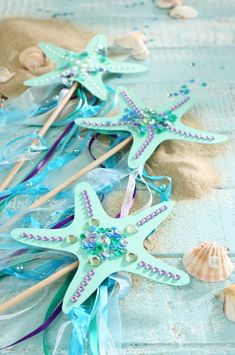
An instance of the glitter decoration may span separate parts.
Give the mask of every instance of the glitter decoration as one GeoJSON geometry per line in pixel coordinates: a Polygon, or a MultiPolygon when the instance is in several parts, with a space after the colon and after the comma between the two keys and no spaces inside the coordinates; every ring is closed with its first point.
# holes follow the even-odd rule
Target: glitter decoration
{"type": "Polygon", "coordinates": [[[94,226],[90,226],[87,230],[80,235],[82,247],[87,253],[94,255],[100,258],[100,260],[104,260],[108,259],[112,257],[119,257],[124,255],[127,251],[126,247],[127,247],[128,243],[121,233],[116,227],[106,228],[102,228],[94,226]]]}

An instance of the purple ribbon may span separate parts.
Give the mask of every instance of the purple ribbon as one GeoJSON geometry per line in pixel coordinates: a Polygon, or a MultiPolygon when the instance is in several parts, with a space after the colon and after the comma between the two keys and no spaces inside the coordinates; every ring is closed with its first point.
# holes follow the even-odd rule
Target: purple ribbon
{"type": "Polygon", "coordinates": [[[30,179],[38,173],[49,160],[53,154],[59,144],[62,140],[69,132],[72,128],[74,124],[74,122],[71,122],[57,139],[45,156],[43,160],[29,173],[23,181],[24,182],[30,179]]]}
{"type": "MultiPolygon", "coordinates": [[[[71,122],[57,139],[52,146],[45,156],[42,161],[38,163],[34,169],[26,176],[22,182],[26,182],[27,181],[36,175],[44,166],[49,160],[54,153],[57,147],[62,140],[69,132],[72,128],[74,124],[74,122],[71,122]]],[[[11,195],[10,193],[9,195],[7,195],[0,197],[0,201],[4,200],[5,199],[11,195]]]]}
{"type": "Polygon", "coordinates": [[[18,344],[35,336],[45,330],[57,317],[60,313],[62,309],[62,301],[48,318],[45,322],[44,322],[38,327],[34,330],[25,336],[24,336],[15,342],[2,348],[0,348],[1,350],[6,349],[13,346],[18,344]]]}

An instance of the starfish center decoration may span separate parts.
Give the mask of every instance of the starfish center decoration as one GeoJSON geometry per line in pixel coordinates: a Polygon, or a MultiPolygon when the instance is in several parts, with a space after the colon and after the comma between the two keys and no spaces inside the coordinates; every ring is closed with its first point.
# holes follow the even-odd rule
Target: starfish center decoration
{"type": "Polygon", "coordinates": [[[36,247],[46,248],[74,254],[79,260],[79,267],[65,295],[63,305],[63,311],[68,314],[73,306],[78,306],[84,302],[99,286],[105,278],[115,272],[124,271],[134,273],[140,275],[157,282],[174,286],[181,286],[189,283],[189,277],[186,273],[171,266],[149,254],[144,247],[143,243],[149,234],[155,230],[158,225],[162,222],[172,209],[173,204],[169,201],[155,205],[133,215],[119,219],[110,217],[104,210],[95,192],[89,184],[82,182],[75,188],[75,217],[73,222],[68,226],[62,229],[31,229],[19,228],[12,231],[12,236],[18,241],[36,247]]]}
{"type": "Polygon", "coordinates": [[[194,129],[182,123],[181,118],[194,102],[191,96],[184,96],[179,102],[173,103],[170,107],[166,107],[155,110],[147,108],[140,100],[124,88],[118,88],[117,92],[121,106],[121,114],[115,117],[103,118],[99,117],[82,119],[77,120],[76,123],[81,126],[100,131],[105,134],[118,131],[129,131],[133,138],[133,143],[129,154],[128,161],[129,167],[134,169],[144,164],[158,146],[162,141],[177,139],[194,142],[211,144],[226,141],[226,136],[219,134],[213,134],[209,132],[194,129]]]}
{"type": "Polygon", "coordinates": [[[103,74],[108,73],[136,73],[145,71],[147,68],[143,65],[131,63],[114,61],[108,58],[107,53],[107,41],[105,36],[101,35],[96,35],[89,43],[84,52],[80,53],[70,51],[52,44],[42,42],[39,45],[42,50],[52,61],[56,63],[57,67],[54,71],[26,81],[24,83],[30,86],[38,86],[47,85],[53,82],[60,81],[70,84],[74,82],[78,82],[94,95],[103,100],[107,100],[107,91],[103,83],[102,78],[103,74]]]}

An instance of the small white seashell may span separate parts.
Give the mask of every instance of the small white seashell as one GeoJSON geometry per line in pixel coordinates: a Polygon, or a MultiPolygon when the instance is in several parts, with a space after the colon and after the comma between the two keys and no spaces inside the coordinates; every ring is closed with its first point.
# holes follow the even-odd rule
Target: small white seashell
{"type": "Polygon", "coordinates": [[[4,67],[0,67],[0,83],[4,83],[8,82],[11,78],[15,76],[16,73],[14,72],[10,72],[8,68],[4,67]]]}
{"type": "Polygon", "coordinates": [[[144,60],[148,57],[150,53],[146,45],[142,42],[136,42],[133,48],[131,53],[132,57],[138,60],[144,60]]]}
{"type": "Polygon", "coordinates": [[[156,5],[160,8],[169,9],[177,6],[182,5],[182,0],[157,0],[156,3],[156,5]]]}
{"type": "Polygon", "coordinates": [[[25,49],[20,53],[19,57],[19,61],[24,68],[28,70],[34,70],[45,65],[45,57],[41,49],[37,47],[30,47],[25,49]]]}
{"type": "Polygon", "coordinates": [[[144,42],[146,41],[146,37],[143,33],[139,32],[133,32],[125,34],[124,34],[116,38],[114,38],[114,44],[115,44],[122,48],[127,49],[132,49],[135,45],[136,42],[144,42]]]}
{"type": "Polygon", "coordinates": [[[170,11],[169,15],[174,18],[179,19],[181,19],[194,18],[198,16],[198,12],[192,7],[188,6],[180,5],[175,7],[170,11]]]}
{"type": "Polygon", "coordinates": [[[183,259],[183,263],[186,270],[197,279],[208,282],[212,282],[221,281],[227,279],[235,268],[229,256],[226,248],[217,244],[217,243],[213,241],[208,242],[204,242],[190,251],[184,255],[183,259]]]}
{"type": "Polygon", "coordinates": [[[235,284],[232,284],[224,288],[224,290],[220,292],[217,296],[223,303],[223,310],[225,315],[230,321],[235,322],[235,284]]]}

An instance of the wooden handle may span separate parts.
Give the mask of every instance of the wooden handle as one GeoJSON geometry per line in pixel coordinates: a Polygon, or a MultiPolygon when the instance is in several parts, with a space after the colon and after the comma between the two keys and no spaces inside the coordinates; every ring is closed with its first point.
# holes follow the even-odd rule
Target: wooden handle
{"type": "Polygon", "coordinates": [[[85,167],[75,174],[69,178],[64,182],[48,193],[39,199],[29,206],[28,206],[26,210],[37,208],[46,202],[51,198],[53,197],[61,191],[65,189],[80,178],[80,177],[84,175],[91,170],[98,166],[109,158],[113,155],[118,152],[128,144],[132,141],[132,137],[129,137],[123,141],[103,155],[85,167]]]}
{"type": "MultiPolygon", "coordinates": [[[[74,83],[72,87],[70,89],[67,94],[56,108],[49,117],[43,126],[40,130],[38,134],[39,137],[43,137],[54,122],[57,118],[60,113],[64,108],[70,99],[71,97],[78,87],[78,83],[74,83]]],[[[27,160],[26,158],[17,162],[13,167],[2,183],[0,185],[0,191],[1,191],[7,188],[12,180],[20,169],[21,169],[27,160]]],[[[38,139],[36,139],[32,142],[31,147],[35,146],[38,142],[38,139]]]]}
{"type": "Polygon", "coordinates": [[[0,306],[0,314],[4,313],[5,311],[14,306],[18,304],[39,291],[43,288],[50,285],[52,283],[59,279],[65,275],[78,268],[79,264],[79,261],[77,261],[73,263],[58,271],[47,278],[41,281],[35,285],[31,287],[2,304],[0,306]]]}

